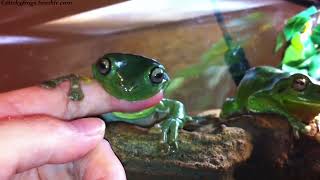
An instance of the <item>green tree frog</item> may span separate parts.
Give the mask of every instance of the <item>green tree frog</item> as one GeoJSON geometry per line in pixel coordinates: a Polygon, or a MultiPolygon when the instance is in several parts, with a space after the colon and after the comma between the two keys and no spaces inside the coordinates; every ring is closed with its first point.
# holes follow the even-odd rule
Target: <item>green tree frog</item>
{"type": "MultiPolygon", "coordinates": [[[[309,122],[319,114],[320,110],[320,85],[306,75],[299,73],[292,74],[269,66],[262,66],[249,69],[238,86],[238,90],[234,98],[227,99],[222,108],[221,117],[224,118],[238,114],[249,113],[274,113],[286,117],[296,133],[300,132],[306,134],[310,133],[311,127],[303,122],[309,122]]],[[[319,122],[316,122],[319,128],[319,122]]]]}
{"type": "MultiPolygon", "coordinates": [[[[105,55],[99,59],[92,67],[93,78],[98,81],[103,88],[111,95],[119,99],[129,101],[134,101],[145,100],[163,92],[169,82],[169,77],[163,65],[156,61],[139,55],[116,53],[111,53],[105,55]]],[[[102,119],[108,122],[120,121],[141,126],[150,126],[162,120],[160,125],[162,132],[162,141],[174,149],[178,148],[178,130],[184,126],[185,122],[192,119],[191,117],[186,115],[184,105],[180,102],[175,100],[163,98],[157,105],[139,112],[126,113],[122,112],[114,112],[101,115],[102,119]]],[[[69,93],[69,98],[72,100],[79,101],[83,99],[84,95],[81,89],[80,82],[82,78],[79,76],[73,74],[50,80],[42,84],[43,87],[50,88],[54,88],[55,87],[64,81],[69,80],[71,85],[69,93]]]]}

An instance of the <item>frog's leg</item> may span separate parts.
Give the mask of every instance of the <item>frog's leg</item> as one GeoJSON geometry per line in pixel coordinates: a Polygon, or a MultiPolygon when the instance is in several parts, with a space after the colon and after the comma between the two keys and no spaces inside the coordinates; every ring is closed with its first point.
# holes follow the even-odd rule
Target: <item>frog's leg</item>
{"type": "Polygon", "coordinates": [[[183,104],[180,102],[175,100],[167,99],[163,99],[161,103],[157,106],[157,112],[161,114],[165,113],[166,114],[165,119],[160,125],[162,130],[162,139],[164,143],[168,143],[169,147],[173,147],[173,151],[177,149],[178,147],[178,137],[179,129],[183,128],[184,124],[188,121],[193,119],[191,117],[186,115],[185,109],[183,104]]]}
{"type": "Polygon", "coordinates": [[[123,122],[136,125],[143,127],[149,127],[153,125],[159,120],[160,120],[159,115],[156,113],[155,112],[156,107],[152,107],[138,112],[132,112],[128,113],[122,112],[118,112],[106,113],[99,116],[106,122],[123,122]]]}
{"type": "Polygon", "coordinates": [[[242,112],[241,109],[238,104],[235,98],[227,98],[223,104],[220,115],[221,118],[226,118],[236,114],[240,114],[242,112]]]}
{"type": "Polygon", "coordinates": [[[69,80],[70,82],[70,89],[68,95],[69,99],[76,101],[79,101],[83,99],[84,97],[83,90],[82,92],[80,80],[81,78],[77,75],[73,74],[69,74],[71,75],[62,76],[42,83],[41,86],[42,87],[50,89],[56,87],[63,82],[69,80]]]}
{"type": "Polygon", "coordinates": [[[254,113],[272,113],[280,115],[287,118],[287,119],[289,123],[292,127],[294,131],[294,133],[301,132],[304,134],[308,133],[310,131],[310,127],[306,125],[301,121],[293,116],[282,107],[280,103],[276,100],[269,94],[265,92],[262,91],[254,94],[248,98],[247,107],[248,111],[250,111],[254,113]]]}

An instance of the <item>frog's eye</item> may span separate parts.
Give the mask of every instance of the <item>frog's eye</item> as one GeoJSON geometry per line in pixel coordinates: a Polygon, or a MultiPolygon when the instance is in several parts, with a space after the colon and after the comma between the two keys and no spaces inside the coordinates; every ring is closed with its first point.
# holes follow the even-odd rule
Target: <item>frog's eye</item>
{"type": "Polygon", "coordinates": [[[154,83],[158,84],[163,82],[164,79],[165,81],[167,76],[165,72],[162,68],[158,67],[156,67],[152,69],[150,74],[149,77],[152,83],[154,83]]]}
{"type": "Polygon", "coordinates": [[[309,80],[305,77],[297,77],[299,78],[295,78],[293,81],[292,88],[297,91],[301,91],[305,90],[308,84],[309,80]]]}
{"type": "Polygon", "coordinates": [[[102,75],[106,75],[110,72],[111,68],[111,61],[109,59],[105,58],[100,58],[102,59],[99,59],[97,63],[97,67],[99,71],[102,75]]]}

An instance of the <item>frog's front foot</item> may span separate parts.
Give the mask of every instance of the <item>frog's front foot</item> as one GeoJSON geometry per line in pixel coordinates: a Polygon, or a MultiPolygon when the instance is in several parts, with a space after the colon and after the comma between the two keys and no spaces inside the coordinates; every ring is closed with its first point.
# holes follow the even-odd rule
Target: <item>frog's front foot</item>
{"type": "Polygon", "coordinates": [[[295,138],[299,139],[300,138],[300,134],[306,135],[309,136],[313,136],[311,135],[312,131],[312,127],[309,125],[307,125],[300,121],[291,121],[293,120],[289,121],[289,122],[293,129],[293,136],[294,134],[295,138]]]}
{"type": "Polygon", "coordinates": [[[300,134],[301,134],[311,137],[313,139],[315,139],[319,144],[320,142],[320,126],[319,122],[316,121],[315,123],[308,125],[307,125],[302,129],[298,130],[300,129],[294,129],[293,132],[295,138],[298,139],[300,138],[300,134]]]}
{"type": "Polygon", "coordinates": [[[53,80],[50,80],[43,82],[39,85],[42,87],[47,89],[51,89],[57,87],[58,84],[57,81],[53,80]]]}
{"type": "Polygon", "coordinates": [[[177,150],[178,148],[178,141],[179,129],[182,128],[184,123],[183,120],[182,120],[178,118],[170,118],[164,121],[160,124],[162,132],[162,140],[165,144],[169,145],[169,150],[173,152],[177,150]]]}
{"type": "Polygon", "coordinates": [[[82,92],[80,80],[81,78],[77,75],[73,74],[69,74],[71,75],[68,75],[60,77],[47,81],[43,82],[40,86],[48,89],[56,88],[58,85],[65,81],[69,80],[70,82],[70,87],[69,91],[68,96],[69,99],[75,101],[79,101],[83,99],[84,97],[83,90],[82,92]]]}

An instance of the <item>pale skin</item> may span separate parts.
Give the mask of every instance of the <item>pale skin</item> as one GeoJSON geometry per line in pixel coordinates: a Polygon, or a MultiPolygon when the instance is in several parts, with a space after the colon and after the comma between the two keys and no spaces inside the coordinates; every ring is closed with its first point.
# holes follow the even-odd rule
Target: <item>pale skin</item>
{"type": "Polygon", "coordinates": [[[98,118],[83,118],[108,112],[117,111],[121,111],[128,112],[141,110],[159,103],[162,98],[162,93],[144,101],[129,102],[117,99],[108,94],[95,80],[89,83],[82,83],[82,89],[85,95],[83,101],[73,101],[69,99],[67,94],[70,85],[67,81],[53,89],[47,89],[36,86],[23,89],[0,94],[0,179],[82,179],[87,180],[102,179],[119,180],[126,179],[123,167],[118,159],[113,152],[107,141],[103,139],[105,128],[104,122],[98,118]]]}

